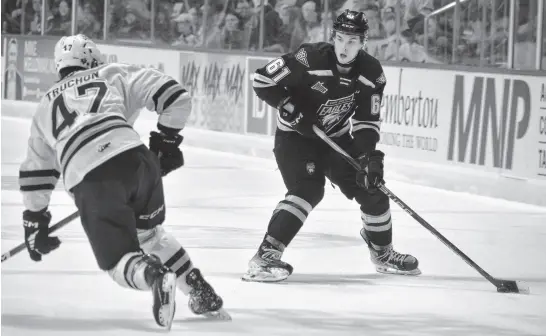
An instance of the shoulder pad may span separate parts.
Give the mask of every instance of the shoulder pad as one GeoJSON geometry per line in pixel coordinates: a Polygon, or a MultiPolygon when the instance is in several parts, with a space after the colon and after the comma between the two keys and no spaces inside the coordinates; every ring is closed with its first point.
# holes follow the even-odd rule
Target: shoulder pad
{"type": "Polygon", "coordinates": [[[374,84],[383,85],[386,83],[386,78],[383,71],[381,64],[376,58],[370,55],[364,51],[361,51],[358,56],[357,65],[359,69],[359,73],[374,83],[374,84]]]}

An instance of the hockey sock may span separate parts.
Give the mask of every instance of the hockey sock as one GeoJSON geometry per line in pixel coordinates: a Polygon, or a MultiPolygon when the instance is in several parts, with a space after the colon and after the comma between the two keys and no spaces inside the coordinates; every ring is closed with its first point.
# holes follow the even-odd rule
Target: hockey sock
{"type": "Polygon", "coordinates": [[[285,251],[286,245],[285,245],[281,242],[268,234],[267,233],[264,237],[264,243],[267,242],[270,244],[281,253],[285,251]]]}
{"type": "Polygon", "coordinates": [[[285,199],[279,202],[273,214],[268,226],[268,234],[286,246],[288,246],[299,231],[313,207],[305,199],[292,195],[288,195],[285,199]]]}
{"type": "Polygon", "coordinates": [[[369,242],[371,246],[377,249],[388,245],[392,243],[392,224],[390,210],[387,210],[386,212],[380,215],[370,215],[365,213],[361,210],[361,216],[363,223],[363,227],[369,242]]]}
{"type": "Polygon", "coordinates": [[[194,268],[194,267],[188,253],[184,249],[181,245],[179,250],[166,261],[165,260],[164,265],[170,268],[176,274],[177,278],[177,282],[178,288],[184,292],[187,296],[191,290],[186,281],[186,277],[194,268]]]}
{"type": "Polygon", "coordinates": [[[150,285],[146,278],[146,269],[149,265],[147,258],[150,258],[139,252],[131,252],[124,255],[113,269],[108,270],[108,273],[116,283],[124,287],[132,288],[140,290],[150,290],[150,285]]]}
{"type": "Polygon", "coordinates": [[[160,225],[151,230],[139,231],[138,235],[141,246],[145,253],[153,254],[160,258],[161,262],[175,273],[177,277],[177,287],[187,296],[191,290],[191,288],[186,281],[186,277],[194,268],[193,264],[189,255],[172,234],[166,232],[163,227],[160,225]]]}

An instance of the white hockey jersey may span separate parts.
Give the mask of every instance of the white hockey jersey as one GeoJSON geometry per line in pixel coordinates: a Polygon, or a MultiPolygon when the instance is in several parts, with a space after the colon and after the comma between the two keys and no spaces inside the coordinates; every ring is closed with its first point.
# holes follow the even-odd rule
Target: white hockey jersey
{"type": "Polygon", "coordinates": [[[79,183],[88,172],[116,155],[143,144],[139,135],[132,127],[139,109],[146,108],[159,114],[158,123],[171,128],[182,129],[191,111],[191,98],[188,93],[177,81],[155,69],[132,65],[113,63],[91,69],[75,72],[57,83],[47,92],[40,102],[32,121],[27,157],[20,167],[19,182],[26,210],[38,211],[49,205],[50,195],[62,172],[65,189],[68,191],[79,183]]]}

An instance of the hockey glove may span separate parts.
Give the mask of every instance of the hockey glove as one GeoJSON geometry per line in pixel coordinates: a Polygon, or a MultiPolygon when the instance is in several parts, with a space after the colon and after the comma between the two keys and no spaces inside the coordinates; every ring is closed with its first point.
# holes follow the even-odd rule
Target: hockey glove
{"type": "Polygon", "coordinates": [[[40,211],[34,212],[26,209],[23,213],[23,220],[25,239],[25,244],[30,256],[33,261],[41,261],[43,254],[47,254],[59,247],[61,242],[58,237],[49,237],[49,224],[51,220],[51,214],[46,208],[40,211]]]}
{"type": "Polygon", "coordinates": [[[150,150],[156,154],[159,158],[162,176],[165,176],[172,171],[184,166],[184,160],[183,155],[179,147],[183,140],[182,136],[178,134],[179,130],[170,129],[159,125],[158,126],[161,132],[152,131],[150,134],[150,139],[149,146],[150,150]]]}
{"type": "Polygon", "coordinates": [[[359,186],[367,189],[371,193],[375,193],[380,185],[383,181],[384,171],[384,164],[383,162],[385,154],[379,150],[374,150],[369,153],[362,155],[358,160],[362,169],[357,172],[356,178],[356,182],[359,186]]]}
{"type": "Polygon", "coordinates": [[[313,124],[317,124],[316,118],[308,114],[304,114],[302,110],[298,110],[289,100],[291,98],[286,98],[279,106],[279,110],[280,118],[290,125],[290,127],[299,133],[305,136],[310,137],[316,137],[312,129],[313,124]]]}

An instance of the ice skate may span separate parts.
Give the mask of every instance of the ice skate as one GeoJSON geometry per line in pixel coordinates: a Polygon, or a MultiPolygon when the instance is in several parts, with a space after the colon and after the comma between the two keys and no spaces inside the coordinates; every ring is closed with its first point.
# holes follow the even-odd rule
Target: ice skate
{"type": "Polygon", "coordinates": [[[160,262],[158,258],[148,255],[145,260],[149,264],[145,272],[147,281],[150,285],[153,296],[153,314],[157,324],[165,329],[170,330],[174,319],[175,307],[176,281],[176,274],[172,272],[160,262]]]}
{"type": "Polygon", "coordinates": [[[212,287],[203,277],[199,269],[195,268],[186,276],[186,282],[191,288],[188,305],[190,310],[197,315],[202,315],[209,318],[224,320],[231,320],[231,316],[223,308],[223,301],[221,297],[217,295],[212,287]]]}
{"type": "Polygon", "coordinates": [[[248,264],[249,268],[246,274],[242,275],[242,280],[254,282],[279,282],[284,280],[293,273],[293,267],[289,264],[281,260],[282,252],[267,240],[264,240],[257,252],[248,264]]]}
{"type": "Polygon", "coordinates": [[[360,234],[369,247],[371,260],[375,264],[377,272],[382,273],[389,274],[412,275],[419,275],[421,272],[418,267],[418,261],[414,256],[407,254],[402,254],[394,250],[391,244],[380,248],[376,248],[369,242],[364,229],[361,229],[360,234]]]}

